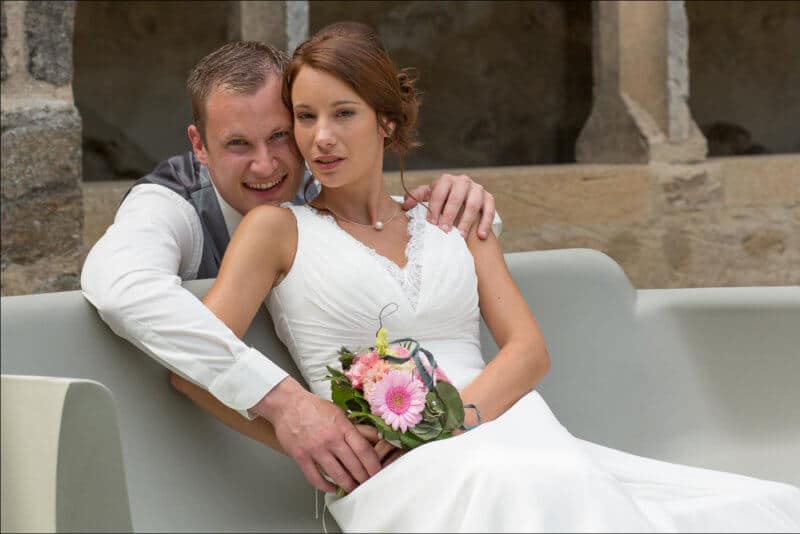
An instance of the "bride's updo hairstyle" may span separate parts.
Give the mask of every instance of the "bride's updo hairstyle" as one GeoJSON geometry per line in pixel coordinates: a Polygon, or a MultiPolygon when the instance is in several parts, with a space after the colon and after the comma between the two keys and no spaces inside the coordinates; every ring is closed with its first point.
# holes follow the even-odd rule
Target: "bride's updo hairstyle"
{"type": "Polygon", "coordinates": [[[379,118],[379,125],[388,136],[384,141],[384,147],[399,155],[402,175],[403,156],[412,149],[421,145],[416,138],[416,123],[419,104],[414,78],[410,69],[397,70],[374,31],[364,24],[353,22],[338,22],[325,27],[298,47],[285,71],[282,95],[285,104],[292,112],[291,90],[297,75],[304,65],[334,76],[348,85],[375,111],[379,118]],[[389,123],[394,123],[394,128],[389,128],[389,123]]]}

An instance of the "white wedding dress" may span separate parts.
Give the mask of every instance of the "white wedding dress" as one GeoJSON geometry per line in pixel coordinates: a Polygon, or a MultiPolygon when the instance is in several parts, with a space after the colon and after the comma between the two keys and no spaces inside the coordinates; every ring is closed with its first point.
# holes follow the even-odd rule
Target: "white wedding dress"
{"type": "MultiPolygon", "coordinates": [[[[574,438],[558,421],[536,391],[522,398],[503,415],[457,437],[427,444],[406,454],[345,497],[327,496],[328,507],[343,531],[370,532],[519,532],[609,531],[666,532],[800,531],[800,490],[789,485],[642,458],[574,438]]],[[[298,225],[298,248],[290,273],[271,293],[266,301],[279,335],[315,394],[330,398],[329,383],[323,380],[326,365],[337,365],[336,352],[343,345],[351,348],[372,345],[378,325],[378,312],[388,303],[397,303],[398,310],[383,320],[391,338],[414,337],[431,352],[459,390],[479,374],[484,365],[479,342],[479,315],[476,274],[471,254],[456,230],[447,234],[425,221],[424,207],[409,212],[408,264],[403,269],[353,238],[330,217],[308,207],[292,206],[298,225]]]]}

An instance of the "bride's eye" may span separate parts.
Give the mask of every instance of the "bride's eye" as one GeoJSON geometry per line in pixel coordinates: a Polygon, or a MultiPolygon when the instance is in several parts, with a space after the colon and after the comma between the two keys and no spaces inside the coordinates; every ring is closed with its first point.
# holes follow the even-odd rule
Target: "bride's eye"
{"type": "Polygon", "coordinates": [[[337,117],[343,118],[347,118],[351,117],[355,115],[355,111],[347,109],[342,109],[344,110],[339,110],[337,113],[337,117]]]}
{"type": "Polygon", "coordinates": [[[306,112],[299,112],[295,114],[295,119],[301,121],[309,120],[313,118],[313,114],[306,112]]]}

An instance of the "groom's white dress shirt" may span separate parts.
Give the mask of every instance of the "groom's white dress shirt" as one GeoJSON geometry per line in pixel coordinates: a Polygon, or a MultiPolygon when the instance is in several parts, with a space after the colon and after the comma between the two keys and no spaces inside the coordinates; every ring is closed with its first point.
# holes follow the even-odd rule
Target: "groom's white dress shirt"
{"type": "MultiPolygon", "coordinates": [[[[207,389],[223,403],[247,416],[246,410],[252,407],[286,376],[286,372],[257,350],[249,347],[193,295],[181,286],[182,280],[196,279],[202,255],[203,233],[197,211],[180,195],[158,184],[142,184],[133,188],[118,210],[113,223],[91,250],[82,269],[81,282],[83,292],[112,330],[170,369],[207,389]]],[[[242,217],[216,193],[228,230],[232,234],[242,217]]]]}

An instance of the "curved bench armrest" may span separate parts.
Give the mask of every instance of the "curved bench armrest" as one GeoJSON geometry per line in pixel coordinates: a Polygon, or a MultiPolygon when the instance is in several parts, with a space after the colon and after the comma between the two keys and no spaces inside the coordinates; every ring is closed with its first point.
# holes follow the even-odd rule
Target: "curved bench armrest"
{"type": "Polygon", "coordinates": [[[2,375],[2,524],[2,531],[37,531],[60,532],[89,531],[119,532],[132,530],[131,518],[120,438],[114,401],[109,390],[98,382],[78,379],[11,375],[2,375]]]}

